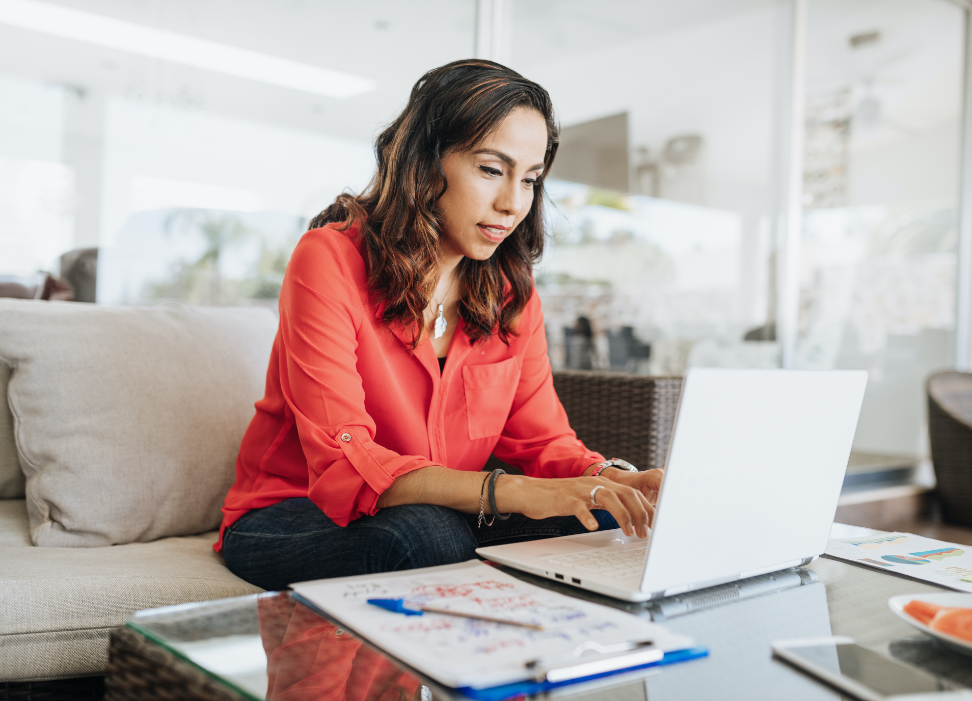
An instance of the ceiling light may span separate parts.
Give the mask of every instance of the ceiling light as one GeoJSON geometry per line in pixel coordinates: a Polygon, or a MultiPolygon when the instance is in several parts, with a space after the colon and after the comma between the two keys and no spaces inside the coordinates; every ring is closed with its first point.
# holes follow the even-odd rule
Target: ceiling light
{"type": "Polygon", "coordinates": [[[0,23],[65,38],[261,82],[334,98],[345,98],[374,90],[374,81],[345,73],[150,27],[143,25],[34,0],[0,0],[0,23]]]}

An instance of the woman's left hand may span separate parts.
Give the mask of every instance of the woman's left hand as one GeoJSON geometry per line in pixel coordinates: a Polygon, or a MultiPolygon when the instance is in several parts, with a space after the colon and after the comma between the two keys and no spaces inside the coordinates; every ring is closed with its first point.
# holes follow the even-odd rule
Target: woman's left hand
{"type": "Polygon", "coordinates": [[[648,500],[650,504],[655,506],[664,475],[664,469],[658,468],[640,472],[631,472],[610,467],[601,471],[599,476],[620,484],[639,490],[648,500]]]}

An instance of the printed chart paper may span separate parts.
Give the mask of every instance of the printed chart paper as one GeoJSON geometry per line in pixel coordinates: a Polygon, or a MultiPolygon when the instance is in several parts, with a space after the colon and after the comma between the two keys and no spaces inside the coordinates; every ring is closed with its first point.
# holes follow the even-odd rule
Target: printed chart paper
{"type": "Polygon", "coordinates": [[[907,533],[889,533],[862,537],[838,539],[829,541],[826,554],[855,563],[893,572],[953,589],[972,593],[972,547],[944,542],[907,533]]]}
{"type": "Polygon", "coordinates": [[[619,610],[569,597],[519,580],[481,562],[471,561],[460,564],[373,575],[341,578],[294,584],[294,591],[346,627],[407,664],[450,687],[485,688],[529,679],[526,661],[572,652],[579,644],[589,641],[607,644],[651,639],[666,652],[690,648],[691,640],[670,633],[658,625],[619,610]],[[543,631],[433,613],[413,617],[394,613],[365,603],[368,598],[402,598],[412,607],[423,604],[539,624],[543,631]]]}

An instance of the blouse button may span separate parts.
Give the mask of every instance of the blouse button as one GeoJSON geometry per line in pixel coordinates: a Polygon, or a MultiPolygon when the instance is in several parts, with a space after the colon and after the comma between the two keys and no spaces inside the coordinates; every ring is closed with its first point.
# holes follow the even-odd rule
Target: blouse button
{"type": "Polygon", "coordinates": [[[340,439],[344,442],[350,442],[351,440],[351,436],[348,432],[341,434],[340,439]]]}

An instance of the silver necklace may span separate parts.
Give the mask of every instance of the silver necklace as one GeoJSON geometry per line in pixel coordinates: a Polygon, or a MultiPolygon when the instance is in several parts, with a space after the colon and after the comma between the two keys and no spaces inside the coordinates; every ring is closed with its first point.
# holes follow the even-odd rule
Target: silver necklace
{"type": "MultiPolygon", "coordinates": [[[[438,315],[434,323],[434,328],[433,339],[439,339],[444,335],[448,325],[448,323],[444,316],[444,303],[437,303],[438,307],[438,315]]],[[[443,302],[447,298],[452,289],[455,284],[455,277],[454,275],[452,282],[447,290],[446,294],[443,298],[443,302]]]]}

